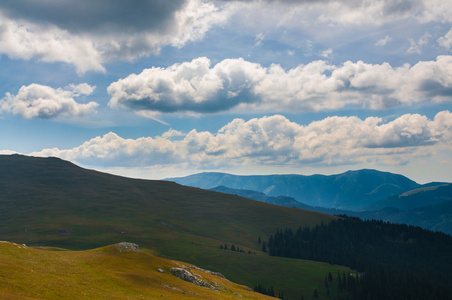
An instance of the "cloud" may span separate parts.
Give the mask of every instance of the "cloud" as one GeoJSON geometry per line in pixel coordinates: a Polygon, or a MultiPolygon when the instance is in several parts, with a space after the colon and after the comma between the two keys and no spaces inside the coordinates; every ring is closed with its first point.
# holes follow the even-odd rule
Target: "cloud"
{"type": "Polygon", "coordinates": [[[420,62],[413,66],[405,65],[395,68],[388,63],[378,64],[368,64],[361,61],[355,62],[348,61],[341,65],[331,65],[324,61],[316,61],[287,70],[275,64],[267,68],[255,63],[248,62],[242,59],[226,59],[211,67],[211,61],[204,57],[180,64],[175,64],[166,68],[152,68],[143,70],[141,74],[133,74],[110,85],[107,90],[111,97],[110,107],[125,107],[138,112],[167,113],[186,112],[195,113],[246,112],[251,110],[262,112],[286,112],[319,111],[346,108],[386,109],[390,107],[434,101],[451,101],[452,77],[452,56],[438,56],[435,61],[420,62]]]}
{"type": "Polygon", "coordinates": [[[46,149],[38,153],[30,153],[36,156],[56,156],[86,165],[116,167],[182,166],[193,169],[216,169],[234,166],[266,166],[289,165],[293,167],[339,165],[351,165],[363,162],[370,164],[393,165],[405,164],[415,157],[425,157],[433,155],[432,149],[442,147],[452,151],[452,112],[442,111],[437,114],[433,120],[418,114],[407,114],[384,124],[381,118],[370,117],[363,120],[357,117],[342,117],[336,116],[313,122],[305,126],[295,123],[280,115],[252,119],[248,121],[236,118],[215,133],[205,131],[201,132],[194,130],[184,133],[172,129],[161,136],[132,139],[125,139],[112,132],[92,139],[75,148],[66,150],[55,149],[46,149]]]}
{"type": "Polygon", "coordinates": [[[55,89],[51,87],[37,84],[31,84],[27,86],[22,86],[16,95],[6,93],[6,96],[0,100],[0,112],[11,113],[16,115],[20,115],[24,118],[28,119],[35,118],[45,119],[60,118],[68,118],[76,116],[82,116],[89,113],[93,113],[98,105],[96,102],[90,102],[85,104],[76,102],[73,98],[85,95],[91,95],[96,87],[84,83],[83,84],[75,85],[72,84],[63,89],[61,88],[55,89]]]}
{"type": "Polygon", "coordinates": [[[265,35],[261,32],[257,34],[255,38],[255,45],[253,46],[261,46],[264,39],[265,39],[265,35]]]}
{"type": "Polygon", "coordinates": [[[450,29],[448,33],[444,36],[437,39],[438,44],[442,47],[448,50],[450,50],[452,47],[452,29],[450,29]]]}
{"type": "Polygon", "coordinates": [[[440,22],[445,23],[452,22],[452,8],[445,1],[439,0],[383,0],[375,1],[353,0],[342,1],[334,0],[312,1],[313,0],[295,1],[289,0],[283,1],[265,0],[263,1],[222,1],[236,6],[236,13],[240,15],[247,15],[249,19],[256,21],[254,14],[264,16],[262,19],[257,19],[260,25],[275,25],[289,27],[305,27],[313,24],[317,25],[321,24],[351,26],[356,25],[381,25],[387,23],[407,20],[412,19],[420,23],[435,22],[440,22]]]}
{"type": "Polygon", "coordinates": [[[425,33],[418,41],[412,40],[414,39],[409,39],[411,45],[409,49],[405,52],[408,54],[422,54],[421,48],[427,44],[428,44],[429,40],[431,37],[432,36],[428,33],[425,33]]]}
{"type": "Polygon", "coordinates": [[[104,64],[116,60],[132,60],[141,57],[159,53],[162,46],[169,45],[181,47],[188,42],[201,39],[212,26],[223,23],[228,17],[228,11],[221,11],[212,3],[200,0],[156,1],[142,1],[131,3],[119,0],[80,1],[76,0],[60,1],[5,1],[0,4],[0,52],[12,58],[21,59],[37,58],[46,62],[64,62],[74,65],[80,74],[90,71],[105,71],[104,64]]]}
{"type": "Polygon", "coordinates": [[[226,59],[210,69],[210,60],[203,57],[189,62],[173,65],[167,68],[156,68],[146,69],[138,75],[133,74],[110,85],[107,90],[111,97],[109,104],[112,108],[123,106],[139,111],[146,110],[171,113],[180,111],[203,112],[215,112],[226,111],[242,103],[254,101],[251,90],[265,74],[265,69],[258,64],[248,62],[241,59],[226,59]]]}
{"type": "Polygon", "coordinates": [[[378,46],[384,46],[393,39],[388,35],[385,36],[385,37],[377,41],[375,45],[378,46]]]}

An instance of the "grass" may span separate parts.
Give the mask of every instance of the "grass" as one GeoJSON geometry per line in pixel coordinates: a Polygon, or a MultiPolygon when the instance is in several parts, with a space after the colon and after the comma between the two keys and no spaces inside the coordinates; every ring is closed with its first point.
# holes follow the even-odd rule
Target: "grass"
{"type": "Polygon", "coordinates": [[[16,155],[0,156],[0,219],[2,223],[0,230],[0,239],[33,246],[49,246],[75,250],[85,250],[125,241],[136,243],[162,258],[186,261],[207,269],[223,273],[232,281],[252,287],[258,284],[273,285],[276,291],[282,290],[292,299],[313,295],[314,288],[323,286],[325,272],[334,274],[347,268],[320,263],[271,257],[261,251],[261,245],[256,241],[260,235],[264,241],[278,229],[287,227],[312,226],[335,219],[333,216],[258,202],[232,195],[218,193],[190,187],[185,187],[171,182],[129,179],[80,168],[70,163],[53,158],[34,158],[16,155]],[[232,244],[257,253],[252,255],[218,249],[223,243],[232,244]],[[63,229],[71,235],[58,233],[63,229]]]}
{"type": "Polygon", "coordinates": [[[35,249],[18,244],[2,242],[0,246],[0,298],[5,299],[171,299],[221,299],[242,298],[235,294],[241,295],[245,299],[268,299],[269,297],[256,293],[244,286],[236,284],[222,278],[201,271],[191,270],[192,273],[197,274],[207,281],[213,281],[223,287],[213,291],[184,281],[170,274],[169,269],[173,267],[190,266],[190,264],[159,258],[145,251],[137,252],[120,253],[112,246],[86,251],[54,251],[47,249],[35,249]],[[164,273],[157,272],[159,268],[164,270],[164,273]]]}

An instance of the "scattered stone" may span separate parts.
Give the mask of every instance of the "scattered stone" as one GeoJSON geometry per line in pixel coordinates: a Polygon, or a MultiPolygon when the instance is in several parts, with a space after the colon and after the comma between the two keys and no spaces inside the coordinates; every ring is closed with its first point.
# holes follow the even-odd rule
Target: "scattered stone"
{"type": "Polygon", "coordinates": [[[208,288],[212,290],[219,291],[209,283],[197,277],[187,270],[182,268],[170,268],[170,273],[179,278],[183,280],[194,284],[199,286],[208,288]]]}
{"type": "Polygon", "coordinates": [[[140,249],[138,245],[133,243],[126,242],[122,242],[115,245],[116,249],[120,251],[121,252],[136,252],[140,251],[140,249]]]}
{"type": "Polygon", "coordinates": [[[165,271],[163,269],[159,268],[156,270],[160,273],[165,273],[165,271]]]}

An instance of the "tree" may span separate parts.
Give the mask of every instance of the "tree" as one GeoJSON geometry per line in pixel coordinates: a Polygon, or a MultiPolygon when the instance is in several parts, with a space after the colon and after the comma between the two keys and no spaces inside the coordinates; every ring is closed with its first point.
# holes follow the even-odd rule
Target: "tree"
{"type": "Polygon", "coordinates": [[[261,236],[259,235],[258,242],[260,245],[261,241],[261,236]]]}
{"type": "Polygon", "coordinates": [[[263,252],[267,252],[265,240],[262,244],[262,250],[263,252]]]}
{"type": "Polygon", "coordinates": [[[318,298],[319,297],[317,289],[315,289],[314,294],[314,298],[318,298]]]}
{"type": "Polygon", "coordinates": [[[236,250],[235,245],[231,245],[231,249],[229,250],[234,251],[236,250]]]}

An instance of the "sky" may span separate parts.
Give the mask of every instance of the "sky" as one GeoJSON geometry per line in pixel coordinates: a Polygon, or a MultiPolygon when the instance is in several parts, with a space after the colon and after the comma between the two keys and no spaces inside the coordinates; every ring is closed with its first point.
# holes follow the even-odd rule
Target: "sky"
{"type": "Polygon", "coordinates": [[[210,171],[237,174],[335,174],[365,168],[402,174],[419,183],[437,181],[452,182],[452,3],[448,0],[262,0],[258,1],[146,0],[133,1],[113,0],[2,0],[0,7],[0,154],[18,153],[35,156],[56,156],[87,168],[135,178],[160,179],[210,171]]]}

